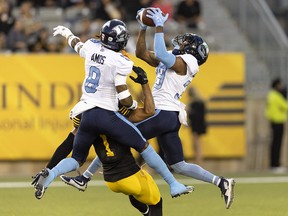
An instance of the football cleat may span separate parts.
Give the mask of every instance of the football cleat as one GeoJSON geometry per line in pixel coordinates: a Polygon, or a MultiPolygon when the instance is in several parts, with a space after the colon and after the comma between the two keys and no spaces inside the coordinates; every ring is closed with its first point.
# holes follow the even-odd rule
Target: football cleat
{"type": "Polygon", "coordinates": [[[41,175],[41,171],[34,176],[32,176],[33,182],[32,180],[31,186],[32,184],[35,188],[39,180],[41,175]]]}
{"type": "Polygon", "coordinates": [[[84,192],[86,190],[88,182],[86,178],[82,176],[70,177],[63,175],[60,176],[61,180],[67,184],[76,188],[79,190],[84,192]]]}
{"type": "Polygon", "coordinates": [[[35,190],[35,196],[37,199],[41,199],[43,196],[45,192],[45,190],[48,188],[46,188],[41,184],[36,184],[35,188],[36,192],[35,190]]]}
{"type": "Polygon", "coordinates": [[[36,186],[37,185],[39,181],[41,176],[45,178],[45,176],[46,178],[49,174],[46,169],[42,169],[41,171],[34,176],[32,176],[33,182],[32,180],[31,186],[32,184],[35,188],[36,186]]]}
{"type": "Polygon", "coordinates": [[[229,209],[233,201],[234,197],[234,190],[235,182],[233,178],[229,179],[222,178],[221,181],[224,181],[220,183],[221,195],[224,198],[226,209],[229,209]]]}
{"type": "Polygon", "coordinates": [[[183,195],[190,193],[194,191],[194,187],[193,186],[189,186],[181,184],[177,182],[177,183],[172,185],[170,189],[170,193],[172,198],[175,198],[180,196],[183,195]]]}

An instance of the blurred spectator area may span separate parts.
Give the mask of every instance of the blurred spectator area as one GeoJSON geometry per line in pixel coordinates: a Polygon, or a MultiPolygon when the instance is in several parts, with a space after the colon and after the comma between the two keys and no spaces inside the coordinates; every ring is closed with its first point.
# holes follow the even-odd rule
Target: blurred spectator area
{"type": "Polygon", "coordinates": [[[288,0],[266,0],[266,1],[270,7],[272,11],[278,20],[280,24],[283,28],[287,36],[288,34],[288,0]]]}
{"type": "MultiPolygon", "coordinates": [[[[204,37],[208,34],[203,26],[204,21],[200,19],[202,24],[191,26],[181,20],[175,18],[174,14],[178,11],[180,3],[192,1],[190,0],[132,0],[38,0],[0,0],[0,52],[74,52],[67,45],[62,37],[52,37],[53,26],[63,25],[71,29],[74,34],[78,36],[84,41],[99,33],[103,23],[110,19],[118,19],[122,20],[126,23],[131,36],[127,46],[127,51],[133,53],[135,49],[135,43],[138,34],[139,26],[135,18],[138,10],[144,7],[160,7],[165,13],[169,13],[169,19],[166,24],[166,43],[168,48],[171,48],[171,39],[175,36],[182,33],[189,32],[197,33],[204,37]]],[[[153,42],[154,28],[149,28],[147,36],[147,47],[153,49],[153,42]]],[[[191,17],[196,12],[196,17],[201,16],[202,11],[198,10],[196,11],[191,11],[191,17]]],[[[191,2],[196,2],[201,6],[201,0],[194,0],[191,2]]],[[[212,42],[208,41],[210,48],[214,48],[212,42]]]]}
{"type": "MultiPolygon", "coordinates": [[[[205,38],[211,51],[218,50],[217,43],[213,35],[206,26],[203,16],[205,9],[202,4],[206,0],[0,0],[0,52],[74,52],[67,45],[64,38],[52,36],[53,27],[59,25],[63,25],[71,29],[74,34],[79,36],[83,42],[99,33],[103,23],[110,19],[114,18],[123,20],[127,25],[131,36],[127,46],[127,52],[134,53],[139,27],[135,17],[139,9],[145,7],[159,7],[164,12],[169,14],[169,19],[166,24],[165,34],[167,47],[172,48],[171,39],[178,34],[189,32],[198,34],[205,38]]],[[[266,0],[286,33],[288,33],[288,0],[266,0]]],[[[149,49],[153,49],[153,44],[154,28],[148,28],[147,41],[147,45],[149,49]]]]}

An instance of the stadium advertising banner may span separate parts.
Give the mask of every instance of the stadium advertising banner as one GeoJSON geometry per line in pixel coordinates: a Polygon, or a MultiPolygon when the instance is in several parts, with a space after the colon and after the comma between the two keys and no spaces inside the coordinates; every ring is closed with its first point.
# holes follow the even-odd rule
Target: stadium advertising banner
{"type": "MultiPolygon", "coordinates": [[[[73,128],[72,122],[69,118],[69,113],[71,109],[79,100],[81,96],[81,87],[84,76],[84,60],[77,55],[1,55],[0,60],[0,69],[1,73],[0,84],[0,160],[46,160],[50,158],[58,146],[73,128]]],[[[191,84],[199,90],[202,97],[207,101],[208,111],[207,118],[209,125],[207,133],[203,138],[203,149],[205,157],[241,157],[245,155],[245,150],[244,103],[244,92],[243,88],[244,78],[244,58],[242,54],[235,53],[224,54],[211,54],[206,64],[200,67],[200,71],[191,84]]],[[[191,132],[189,128],[182,126],[180,133],[185,153],[185,157],[189,158],[193,156],[191,132]]],[[[137,66],[142,66],[147,72],[151,84],[155,79],[154,69],[134,56],[130,56],[137,66]]],[[[140,91],[140,86],[129,81],[132,94],[136,97],[140,91]]],[[[94,149],[90,150],[90,159],[95,156],[94,149]]],[[[182,98],[182,102],[187,102],[187,96],[185,93],[182,98]]],[[[157,144],[155,140],[151,140],[152,145],[157,149],[157,144]]]]}

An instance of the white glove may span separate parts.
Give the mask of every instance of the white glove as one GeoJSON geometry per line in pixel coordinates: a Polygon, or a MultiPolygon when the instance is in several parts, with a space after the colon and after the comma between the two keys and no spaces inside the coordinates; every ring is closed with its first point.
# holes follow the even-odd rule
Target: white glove
{"type": "Polygon", "coordinates": [[[73,34],[69,28],[62,26],[58,26],[52,29],[54,30],[53,35],[54,36],[61,35],[67,39],[70,35],[74,35],[73,34]]]}
{"type": "Polygon", "coordinates": [[[158,8],[150,8],[147,12],[147,13],[146,17],[151,18],[153,21],[156,27],[158,26],[162,26],[163,27],[165,22],[167,21],[169,15],[168,13],[164,16],[163,17],[162,11],[158,8]]]}
{"type": "Polygon", "coordinates": [[[143,24],[140,19],[140,15],[142,15],[141,12],[146,8],[141,8],[141,9],[137,11],[136,20],[138,21],[140,28],[140,29],[145,30],[147,29],[147,25],[143,24]]]}

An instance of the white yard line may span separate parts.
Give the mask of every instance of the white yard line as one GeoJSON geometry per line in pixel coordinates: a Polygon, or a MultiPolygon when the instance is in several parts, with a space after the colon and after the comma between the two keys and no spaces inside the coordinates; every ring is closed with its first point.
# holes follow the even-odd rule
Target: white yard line
{"type": "MultiPolygon", "coordinates": [[[[288,183],[288,176],[276,176],[274,177],[243,177],[235,178],[236,183],[239,184],[253,184],[258,183],[256,184],[263,183],[288,183]]],[[[0,182],[0,188],[27,188],[32,187],[31,182],[0,182]]],[[[205,182],[199,181],[191,179],[181,179],[177,178],[178,181],[184,184],[194,185],[197,184],[208,184],[205,182]]],[[[105,186],[105,185],[104,181],[98,180],[93,180],[89,182],[89,186],[105,186]]],[[[68,186],[62,182],[57,180],[57,181],[52,182],[51,187],[63,187],[68,186]]],[[[156,180],[155,180],[158,185],[162,185],[166,184],[163,180],[159,179],[158,179],[156,180]]]]}

